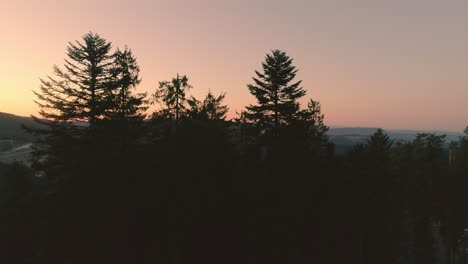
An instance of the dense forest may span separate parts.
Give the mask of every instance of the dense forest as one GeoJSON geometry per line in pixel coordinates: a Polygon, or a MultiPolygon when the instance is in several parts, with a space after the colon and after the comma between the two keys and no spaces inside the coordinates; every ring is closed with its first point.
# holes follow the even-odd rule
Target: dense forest
{"type": "Polygon", "coordinates": [[[256,100],[235,118],[227,121],[228,106],[223,102],[227,94],[208,93],[203,99],[189,95],[192,88],[188,76],[178,74],[169,80],[160,82],[150,94],[136,92],[140,81],[138,62],[131,50],[115,48],[98,34],[88,33],[79,40],[68,44],[63,67],[54,66],[52,74],[42,79],[40,88],[35,91],[40,112],[33,118],[40,126],[25,125],[24,130],[39,139],[34,143],[31,165],[17,163],[0,165],[0,263],[335,263],[378,264],[466,264],[466,259],[465,229],[468,225],[468,127],[457,142],[446,142],[444,134],[418,134],[413,141],[395,143],[383,129],[376,130],[364,144],[356,144],[350,152],[337,154],[327,135],[327,128],[319,101],[311,99],[303,107],[299,104],[307,95],[301,81],[296,79],[297,69],[292,58],[279,49],[269,52],[246,88],[256,100]],[[150,114],[147,108],[153,104],[158,109],[150,114]]]}

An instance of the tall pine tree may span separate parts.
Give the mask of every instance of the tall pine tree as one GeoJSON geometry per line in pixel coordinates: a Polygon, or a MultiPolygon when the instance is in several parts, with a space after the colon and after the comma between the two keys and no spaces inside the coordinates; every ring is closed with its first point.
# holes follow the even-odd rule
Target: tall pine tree
{"type": "Polygon", "coordinates": [[[296,120],[294,121],[294,125],[299,133],[295,135],[296,140],[301,140],[305,142],[308,149],[311,153],[318,154],[328,154],[331,150],[331,144],[329,143],[327,134],[329,127],[324,124],[324,115],[321,110],[321,106],[320,102],[312,99],[308,103],[306,109],[298,111],[296,115],[296,120]]]}
{"type": "Polygon", "coordinates": [[[158,112],[154,115],[166,118],[175,120],[177,124],[181,117],[185,117],[188,104],[189,100],[186,95],[186,91],[193,87],[188,83],[188,77],[184,75],[180,77],[178,73],[175,79],[174,77],[171,81],[165,81],[159,82],[159,87],[153,95],[155,102],[162,104],[162,109],[158,112]]]}
{"type": "Polygon", "coordinates": [[[63,70],[55,65],[53,69],[54,77],[49,76],[41,81],[40,91],[33,91],[37,97],[36,102],[40,109],[39,113],[40,117],[32,116],[36,121],[49,127],[38,132],[42,134],[41,140],[35,145],[34,164],[39,171],[48,170],[49,177],[53,175],[54,169],[57,173],[68,163],[72,163],[76,158],[73,150],[78,149],[80,145],[77,141],[95,129],[99,120],[101,120],[105,111],[110,79],[110,70],[112,62],[111,43],[97,34],[89,33],[82,37],[82,41],[69,42],[63,70]]]}
{"type": "Polygon", "coordinates": [[[298,70],[293,64],[293,59],[287,56],[285,52],[278,50],[273,50],[271,54],[267,54],[265,60],[262,64],[263,72],[255,71],[257,77],[253,78],[254,83],[248,85],[249,92],[256,97],[257,104],[246,106],[247,110],[244,115],[247,121],[253,122],[266,129],[277,128],[284,124],[290,124],[299,108],[299,104],[297,100],[304,96],[307,92],[300,86],[302,81],[293,81],[298,70]]]}
{"type": "Polygon", "coordinates": [[[36,102],[40,108],[40,114],[42,118],[50,121],[67,122],[74,122],[78,121],[90,123],[92,126],[100,118],[103,112],[102,106],[105,99],[105,92],[108,87],[109,77],[109,67],[112,63],[111,44],[97,34],[91,33],[84,35],[81,42],[69,43],[67,50],[67,59],[65,59],[64,70],[54,65],[54,73],[55,77],[49,77],[40,80],[42,84],[39,92],[35,92],[38,99],[36,102]]]}
{"type": "Polygon", "coordinates": [[[108,106],[106,109],[105,117],[110,120],[129,121],[140,121],[144,119],[145,115],[144,113],[147,108],[145,105],[146,101],[146,93],[139,93],[135,94],[131,91],[134,89],[140,84],[141,80],[139,76],[140,69],[134,56],[131,50],[126,48],[122,51],[118,48],[113,56],[114,61],[110,71],[111,75],[110,88],[106,91],[108,92],[107,99],[108,106]]]}
{"type": "Polygon", "coordinates": [[[140,69],[134,56],[130,49],[126,48],[122,51],[118,48],[113,56],[113,63],[110,70],[111,78],[109,84],[109,88],[107,92],[106,108],[104,114],[105,123],[107,128],[113,131],[109,133],[105,133],[107,137],[111,136],[118,141],[122,152],[126,147],[129,140],[138,138],[138,134],[143,131],[141,125],[146,115],[144,113],[147,109],[146,93],[134,93],[133,91],[141,81],[139,75],[140,69]]]}
{"type": "Polygon", "coordinates": [[[189,115],[195,119],[208,120],[224,120],[229,109],[228,106],[223,104],[224,99],[225,97],[225,93],[223,93],[218,96],[213,95],[211,91],[209,91],[205,98],[202,102],[193,97],[191,99],[189,102],[190,107],[189,111],[189,115]]]}

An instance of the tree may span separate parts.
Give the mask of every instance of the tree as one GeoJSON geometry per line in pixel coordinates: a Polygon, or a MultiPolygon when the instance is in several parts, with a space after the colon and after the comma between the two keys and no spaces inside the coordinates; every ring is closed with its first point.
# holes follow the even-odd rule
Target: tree
{"type": "Polygon", "coordinates": [[[398,143],[395,148],[392,148],[392,155],[395,171],[398,176],[397,180],[398,184],[398,192],[401,208],[404,209],[406,216],[403,217],[406,227],[406,231],[413,232],[411,236],[406,235],[408,244],[404,250],[409,253],[407,257],[415,259],[417,263],[435,263],[435,258],[438,254],[435,245],[441,241],[435,238],[441,235],[440,231],[435,227],[435,223],[441,223],[442,228],[445,229],[445,220],[448,209],[446,201],[447,196],[446,192],[448,184],[448,156],[444,147],[444,141],[445,135],[439,135],[423,133],[415,135],[416,137],[412,142],[404,143],[398,143]]]}
{"type": "Polygon", "coordinates": [[[294,118],[294,116],[299,109],[299,104],[297,100],[304,96],[307,92],[300,86],[302,81],[293,82],[298,70],[292,64],[293,60],[282,51],[278,50],[273,50],[271,54],[267,54],[265,60],[262,64],[263,72],[255,71],[257,77],[253,78],[254,84],[248,84],[249,92],[256,97],[257,104],[247,106],[245,116],[247,120],[256,123],[263,128],[277,128],[283,124],[289,124],[294,118]]]}
{"type": "Polygon", "coordinates": [[[57,66],[53,67],[54,78],[49,76],[41,81],[40,91],[33,91],[37,97],[36,102],[40,109],[39,113],[40,117],[33,116],[34,120],[46,126],[47,129],[34,130],[42,135],[41,140],[35,144],[34,165],[38,171],[47,169],[50,177],[55,173],[51,171],[61,171],[65,163],[71,163],[75,158],[73,150],[79,148],[80,144],[77,141],[82,139],[85,132],[94,131],[98,122],[102,119],[108,105],[106,102],[109,91],[110,71],[112,62],[111,43],[94,33],[88,33],[82,37],[82,41],[69,42],[63,71],[57,66]]]}
{"type": "Polygon", "coordinates": [[[218,97],[214,96],[210,90],[202,102],[199,101],[195,98],[193,96],[189,102],[190,107],[189,114],[192,118],[196,119],[211,120],[224,120],[229,109],[228,106],[223,104],[223,101],[225,97],[225,93],[220,94],[218,97]]]}
{"type": "Polygon", "coordinates": [[[159,113],[155,114],[171,119],[175,119],[176,125],[181,117],[185,116],[188,105],[189,100],[186,96],[186,91],[193,87],[188,83],[188,79],[185,75],[181,76],[177,73],[177,77],[172,79],[171,81],[165,81],[159,82],[159,87],[153,95],[155,102],[162,104],[162,108],[159,113]]]}
{"type": "Polygon", "coordinates": [[[113,56],[114,61],[110,71],[111,76],[110,87],[107,97],[108,108],[106,110],[105,117],[110,120],[129,121],[139,121],[143,120],[145,116],[144,111],[148,108],[144,105],[146,102],[146,93],[141,93],[133,94],[131,89],[135,89],[141,81],[139,74],[140,70],[135,58],[130,49],[126,48],[122,51],[117,49],[113,56]]]}
{"type": "Polygon", "coordinates": [[[375,133],[371,135],[369,139],[367,139],[367,143],[369,150],[369,151],[374,157],[375,158],[384,158],[389,159],[389,152],[393,144],[393,140],[390,139],[389,135],[385,133],[384,129],[378,128],[375,133]]]}
{"type": "Polygon", "coordinates": [[[353,179],[353,188],[356,199],[356,204],[359,218],[359,249],[360,263],[393,263],[392,257],[396,254],[402,254],[397,250],[401,243],[397,243],[402,233],[400,215],[403,213],[396,208],[397,201],[394,195],[394,189],[396,185],[395,176],[392,169],[391,150],[393,142],[390,137],[384,130],[379,128],[367,139],[365,144],[356,144],[349,156],[351,174],[353,179]],[[381,237],[386,237],[381,243],[374,243],[381,237]]]}
{"type": "Polygon", "coordinates": [[[202,108],[202,112],[206,114],[207,118],[210,120],[224,120],[229,109],[227,105],[223,105],[222,103],[225,97],[225,93],[220,94],[217,98],[209,91],[206,97],[203,102],[202,108]]]}
{"type": "Polygon", "coordinates": [[[36,102],[40,108],[40,112],[41,117],[50,121],[65,122],[73,122],[77,121],[86,122],[93,126],[99,117],[103,114],[102,103],[105,99],[106,89],[108,89],[109,73],[109,67],[112,62],[110,50],[111,44],[97,34],[89,33],[82,37],[83,42],[76,41],[75,43],[69,42],[67,49],[67,55],[68,59],[65,59],[64,70],[54,65],[54,72],[55,78],[49,77],[41,80],[40,92],[34,92],[38,99],[36,102]]]}
{"type": "Polygon", "coordinates": [[[139,93],[135,94],[131,91],[142,81],[139,77],[139,67],[130,49],[126,48],[122,51],[117,49],[113,56],[113,63],[110,70],[110,78],[109,88],[107,91],[107,104],[104,114],[107,128],[113,131],[106,136],[114,135],[120,142],[121,151],[125,149],[129,138],[137,138],[138,129],[146,115],[144,113],[147,109],[146,93],[139,93]]]}
{"type": "MultiPolygon", "coordinates": [[[[38,130],[41,134],[40,140],[34,145],[33,167],[39,181],[36,185],[40,198],[39,204],[52,207],[41,214],[42,223],[38,226],[51,236],[42,238],[43,248],[39,249],[47,257],[53,256],[52,249],[60,248],[66,230],[73,230],[77,240],[86,241],[89,246],[86,254],[98,254],[97,245],[99,238],[99,221],[109,213],[100,210],[109,204],[107,197],[117,198],[116,192],[125,192],[125,188],[128,184],[128,174],[122,173],[131,168],[133,160],[129,155],[121,155],[122,151],[114,151],[114,146],[124,149],[129,138],[134,139],[133,129],[141,124],[144,117],[144,94],[135,94],[131,92],[140,82],[138,65],[130,50],[111,52],[111,44],[97,34],[87,33],[81,42],[70,43],[67,49],[67,58],[63,70],[54,66],[54,76],[42,80],[40,90],[35,92],[40,110],[40,117],[34,117],[36,121],[46,125],[46,129],[38,130]]],[[[135,152],[131,154],[137,156],[135,152]]]]}
{"type": "Polygon", "coordinates": [[[302,124],[303,128],[306,137],[305,139],[308,144],[309,149],[315,150],[315,152],[320,152],[329,147],[328,137],[326,134],[329,129],[329,127],[324,124],[324,114],[322,114],[320,102],[311,99],[308,103],[307,108],[298,112],[297,117],[298,123],[302,124]]]}

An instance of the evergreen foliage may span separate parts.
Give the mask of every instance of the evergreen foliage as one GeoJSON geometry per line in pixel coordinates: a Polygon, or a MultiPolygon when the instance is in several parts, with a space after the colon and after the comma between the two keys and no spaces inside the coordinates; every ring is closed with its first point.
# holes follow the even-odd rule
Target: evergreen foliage
{"type": "Polygon", "coordinates": [[[130,49],[125,48],[123,51],[117,49],[113,56],[113,63],[110,72],[110,86],[106,95],[109,106],[106,107],[105,118],[111,120],[130,121],[141,122],[145,117],[145,112],[148,107],[144,105],[146,102],[146,93],[133,94],[131,89],[135,89],[140,83],[139,72],[140,70],[135,58],[130,49]]]}
{"type": "Polygon", "coordinates": [[[196,98],[192,97],[188,104],[190,104],[189,115],[190,116],[195,119],[208,120],[215,120],[213,121],[225,120],[227,113],[229,109],[228,106],[223,104],[223,101],[225,97],[225,92],[216,97],[209,91],[204,100],[200,102],[196,98]]]}
{"type": "Polygon", "coordinates": [[[248,87],[258,104],[248,106],[238,120],[226,121],[228,107],[225,103],[225,93],[216,96],[210,92],[201,101],[189,95],[188,78],[184,75],[162,82],[152,98],[162,106],[150,120],[146,119],[147,103],[146,94],[134,92],[140,82],[138,62],[129,48],[112,50],[111,44],[96,34],[88,33],[80,42],[69,43],[64,69],[54,68],[54,77],[46,78],[36,93],[41,112],[34,120],[48,127],[29,131],[40,132],[40,141],[36,142],[32,168],[18,163],[0,165],[0,263],[306,263],[413,264],[466,263],[465,230],[468,224],[468,127],[458,142],[446,144],[444,135],[420,134],[408,142],[394,142],[384,130],[378,129],[364,142],[355,145],[352,151],[340,155],[333,153],[320,103],[311,99],[303,110],[297,101],[306,95],[300,81],[294,81],[297,70],[284,52],[275,50],[266,57],[262,70],[248,87]]]}
{"type": "Polygon", "coordinates": [[[163,81],[159,82],[159,87],[153,95],[155,102],[160,103],[162,107],[159,112],[154,113],[158,116],[168,119],[175,120],[177,124],[180,119],[185,117],[187,113],[188,103],[190,102],[186,95],[187,90],[193,87],[188,83],[188,77],[184,75],[179,77],[178,73],[175,79],[174,77],[171,81],[163,81]]]}
{"type": "Polygon", "coordinates": [[[42,118],[58,123],[69,122],[86,122],[94,125],[98,119],[100,119],[105,109],[106,91],[108,88],[110,66],[112,61],[111,44],[97,34],[89,33],[83,36],[82,42],[69,43],[67,50],[67,55],[68,59],[65,59],[64,70],[54,65],[54,73],[55,77],[48,77],[41,80],[40,92],[34,92],[39,100],[36,101],[41,110],[39,112],[42,118]]]}
{"type": "Polygon", "coordinates": [[[278,50],[274,50],[269,54],[267,54],[265,60],[262,64],[263,72],[255,71],[257,77],[253,78],[254,83],[247,86],[251,94],[255,96],[258,104],[246,106],[245,118],[249,121],[252,122],[265,129],[276,128],[283,124],[289,124],[294,120],[294,116],[299,109],[299,103],[296,101],[306,95],[306,91],[300,86],[302,81],[294,81],[297,71],[296,67],[292,65],[293,59],[287,56],[285,52],[278,50]]]}

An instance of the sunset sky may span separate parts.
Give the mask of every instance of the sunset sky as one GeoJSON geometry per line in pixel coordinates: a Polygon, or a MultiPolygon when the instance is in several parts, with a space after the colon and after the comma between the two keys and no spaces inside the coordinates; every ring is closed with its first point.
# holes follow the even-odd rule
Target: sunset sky
{"type": "Polygon", "coordinates": [[[398,0],[283,0],[235,0],[149,1],[50,0],[20,1],[0,0],[0,111],[21,115],[29,115],[37,112],[32,91],[39,88],[39,79],[51,73],[53,64],[62,65],[68,41],[78,40],[86,33],[92,31],[112,42],[115,47],[130,47],[138,59],[143,81],[137,90],[153,92],[159,81],[170,79],[178,73],[187,75],[194,87],[192,94],[201,98],[210,88],[214,93],[227,92],[226,101],[230,108],[230,118],[254,100],[247,88],[255,69],[259,69],[266,53],[273,49],[282,49],[293,58],[299,70],[298,75],[308,93],[303,102],[311,98],[321,102],[327,125],[335,126],[350,126],[383,127],[389,129],[428,129],[461,131],[468,123],[468,1],[398,0]]]}

